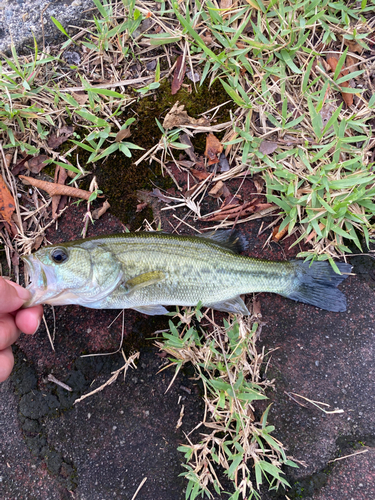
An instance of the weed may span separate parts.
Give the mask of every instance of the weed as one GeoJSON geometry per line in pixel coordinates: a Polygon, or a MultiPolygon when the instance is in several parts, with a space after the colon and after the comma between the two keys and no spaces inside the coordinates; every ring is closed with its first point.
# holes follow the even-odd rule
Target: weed
{"type": "Polygon", "coordinates": [[[188,481],[186,499],[193,500],[203,494],[211,497],[211,488],[219,494],[223,489],[217,474],[218,469],[225,474],[232,485],[231,500],[242,498],[260,498],[258,490],[265,481],[271,489],[277,489],[279,485],[289,486],[280,467],[284,464],[297,467],[295,463],[288,459],[281,443],[271,435],[275,428],[267,424],[269,406],[257,422],[254,414],[256,401],[267,399],[264,393],[266,388],[272,386],[272,381],[261,381],[260,370],[264,354],[258,354],[255,345],[260,326],[254,319],[247,320],[239,318],[228,321],[224,320],[222,328],[214,323],[212,333],[205,332],[198,323],[204,318],[199,306],[192,312],[187,312],[184,316],[177,314],[180,319],[176,324],[169,320],[169,330],[162,333],[163,339],[155,344],[161,349],[167,352],[172,366],[176,367],[176,375],[185,363],[192,363],[203,386],[205,407],[202,438],[198,443],[193,443],[188,436],[188,443],[179,447],[186,460],[184,476],[188,481]]]}

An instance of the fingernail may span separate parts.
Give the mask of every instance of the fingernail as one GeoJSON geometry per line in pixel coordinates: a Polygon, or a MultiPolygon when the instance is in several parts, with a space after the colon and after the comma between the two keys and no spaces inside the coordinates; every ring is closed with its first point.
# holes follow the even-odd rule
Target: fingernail
{"type": "Polygon", "coordinates": [[[21,287],[17,287],[16,290],[19,297],[21,299],[24,301],[25,301],[29,300],[31,296],[30,292],[26,289],[21,287]]]}
{"type": "Polygon", "coordinates": [[[33,335],[38,331],[41,321],[39,320],[36,328],[32,335],[33,335]]]}

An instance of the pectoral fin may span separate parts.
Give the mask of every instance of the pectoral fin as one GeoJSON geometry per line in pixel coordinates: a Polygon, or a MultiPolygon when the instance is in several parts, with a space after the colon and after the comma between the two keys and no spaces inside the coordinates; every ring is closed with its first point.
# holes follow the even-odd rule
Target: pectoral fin
{"type": "Polygon", "coordinates": [[[144,314],[151,315],[163,315],[168,313],[168,310],[164,307],[160,305],[148,305],[150,306],[145,306],[135,307],[131,308],[133,309],[144,314]]]}
{"type": "Polygon", "coordinates": [[[207,307],[210,307],[220,311],[233,313],[245,315],[251,315],[242,299],[238,296],[234,298],[226,301],[209,304],[203,304],[207,307]]]}
{"type": "Polygon", "coordinates": [[[145,273],[141,274],[127,281],[122,285],[128,293],[130,293],[140,289],[157,283],[165,279],[165,273],[161,271],[152,271],[145,273]]]}

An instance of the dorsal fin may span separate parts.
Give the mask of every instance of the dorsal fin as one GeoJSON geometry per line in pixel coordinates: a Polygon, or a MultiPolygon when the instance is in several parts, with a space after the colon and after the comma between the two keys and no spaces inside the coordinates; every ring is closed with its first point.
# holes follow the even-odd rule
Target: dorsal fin
{"type": "Polygon", "coordinates": [[[198,236],[198,237],[208,239],[225,248],[235,253],[240,253],[247,249],[248,243],[246,239],[240,232],[230,230],[225,230],[211,231],[198,236]]]}

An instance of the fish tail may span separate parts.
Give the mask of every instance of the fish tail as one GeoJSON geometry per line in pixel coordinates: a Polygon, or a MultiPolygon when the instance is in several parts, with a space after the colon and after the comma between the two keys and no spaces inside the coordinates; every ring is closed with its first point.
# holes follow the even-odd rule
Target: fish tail
{"type": "Polygon", "coordinates": [[[292,291],[284,296],[291,299],[313,305],[326,310],[334,312],[342,312],[346,311],[346,297],[337,287],[342,281],[346,279],[352,268],[351,265],[344,263],[335,263],[342,274],[337,274],[328,262],[320,262],[316,261],[312,263],[295,260],[291,262],[295,265],[296,277],[292,291]]]}

